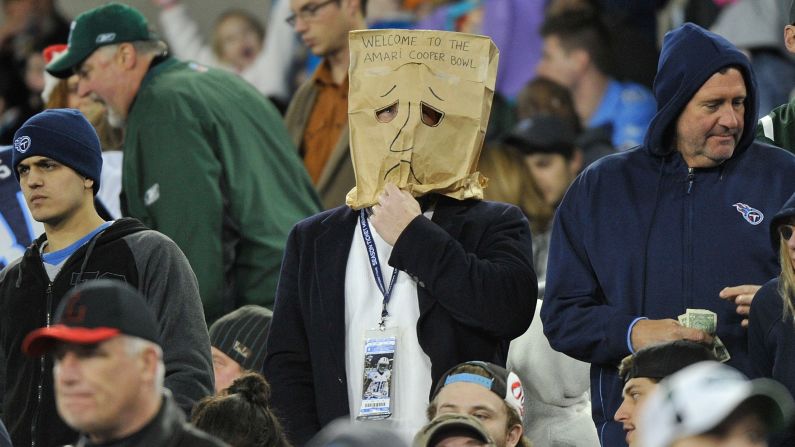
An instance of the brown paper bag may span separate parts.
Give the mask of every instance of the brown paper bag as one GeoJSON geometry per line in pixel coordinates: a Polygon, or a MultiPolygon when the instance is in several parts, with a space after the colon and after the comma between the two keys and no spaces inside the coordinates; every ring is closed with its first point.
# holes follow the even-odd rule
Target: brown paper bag
{"type": "Polygon", "coordinates": [[[350,146],[357,185],[347,194],[346,203],[355,210],[375,204],[386,183],[390,182],[418,197],[433,191],[458,199],[482,198],[486,180],[477,171],[477,163],[484,139],[493,98],[499,53],[489,37],[452,32],[416,30],[364,30],[350,32],[349,109],[350,146]]]}

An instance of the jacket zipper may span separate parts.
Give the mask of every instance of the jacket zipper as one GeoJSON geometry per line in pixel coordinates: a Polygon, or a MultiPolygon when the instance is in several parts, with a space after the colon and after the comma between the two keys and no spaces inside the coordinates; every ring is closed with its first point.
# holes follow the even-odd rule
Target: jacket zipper
{"type": "MultiPolygon", "coordinates": [[[[45,373],[45,355],[41,355],[39,359],[40,363],[40,375],[37,388],[37,406],[33,418],[31,428],[31,447],[36,447],[37,422],[40,412],[42,404],[43,392],[43,384],[45,373]]],[[[52,289],[53,283],[51,280],[48,284],[46,291],[46,327],[51,326],[52,289]]]]}
{"type": "MultiPolygon", "coordinates": [[[[694,211],[693,198],[689,197],[686,200],[686,219],[685,223],[686,227],[685,236],[685,251],[684,255],[686,259],[684,263],[684,276],[685,280],[683,293],[683,308],[689,308],[692,304],[692,266],[693,262],[692,251],[693,215],[694,211]]],[[[689,166],[687,180],[687,197],[690,196],[694,185],[695,173],[694,168],[689,166]]]]}

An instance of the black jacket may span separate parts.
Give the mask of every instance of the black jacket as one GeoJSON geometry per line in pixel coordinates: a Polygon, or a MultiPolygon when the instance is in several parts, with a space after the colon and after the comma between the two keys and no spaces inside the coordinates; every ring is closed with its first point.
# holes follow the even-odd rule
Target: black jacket
{"type": "Polygon", "coordinates": [[[3,417],[16,447],[49,447],[73,442],[77,435],[59,417],[55,409],[51,358],[45,356],[35,359],[27,357],[21,352],[22,339],[31,331],[50,324],[62,296],[76,283],[101,278],[124,280],[143,293],[158,319],[166,369],[165,386],[173,391],[177,403],[188,412],[194,402],[213,392],[213,377],[209,341],[196,279],[184,255],[170,239],[147,228],[135,219],[120,219],[72,254],[54,281],[50,282],[40,257],[40,247],[46,238],[44,234],[28,248],[24,256],[7,266],[0,274],[0,342],[7,370],[3,408],[3,417]]]}
{"type": "Polygon", "coordinates": [[[159,411],[153,420],[139,431],[123,439],[101,444],[94,444],[83,434],[74,447],[92,447],[96,446],[109,447],[221,447],[229,446],[222,441],[198,429],[187,422],[183,413],[176,405],[170,395],[166,393],[159,411]]]}
{"type": "MultiPolygon", "coordinates": [[[[516,206],[471,200],[461,201],[440,197],[431,220],[420,215],[409,224],[394,245],[388,264],[416,278],[420,314],[416,329],[420,345],[431,361],[433,382],[437,381],[445,371],[459,363],[470,360],[483,360],[505,365],[509,341],[524,333],[531,322],[536,301],[537,284],[532,265],[532,245],[528,222],[516,206]]],[[[349,413],[345,360],[345,272],[358,212],[343,206],[316,215],[297,224],[288,239],[277,294],[264,369],[273,390],[272,406],[283,419],[289,436],[296,445],[304,445],[323,425],[349,413]]]]}

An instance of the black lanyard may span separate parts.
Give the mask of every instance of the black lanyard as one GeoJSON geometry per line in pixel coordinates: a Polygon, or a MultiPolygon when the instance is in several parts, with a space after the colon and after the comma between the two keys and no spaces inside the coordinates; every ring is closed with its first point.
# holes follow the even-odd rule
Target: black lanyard
{"type": "Polygon", "coordinates": [[[377,285],[383,296],[383,306],[379,323],[379,328],[383,330],[385,326],[385,321],[388,316],[387,306],[393,290],[399,270],[396,268],[393,269],[392,276],[388,287],[385,286],[383,275],[380,266],[380,262],[377,254],[377,250],[373,239],[367,219],[367,215],[365,209],[361,209],[359,218],[361,229],[363,239],[366,247],[370,265],[377,285]]]}

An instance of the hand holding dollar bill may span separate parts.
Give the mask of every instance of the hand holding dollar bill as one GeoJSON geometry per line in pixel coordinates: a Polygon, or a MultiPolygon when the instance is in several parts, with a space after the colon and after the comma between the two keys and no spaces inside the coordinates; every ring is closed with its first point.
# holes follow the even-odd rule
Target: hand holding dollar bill
{"type": "Polygon", "coordinates": [[[723,362],[728,361],[731,357],[725,346],[716,334],[717,322],[717,317],[715,313],[711,311],[703,309],[695,309],[687,308],[685,314],[679,315],[678,320],[682,326],[701,330],[709,334],[714,336],[714,341],[712,345],[713,352],[718,361],[723,362]]]}

